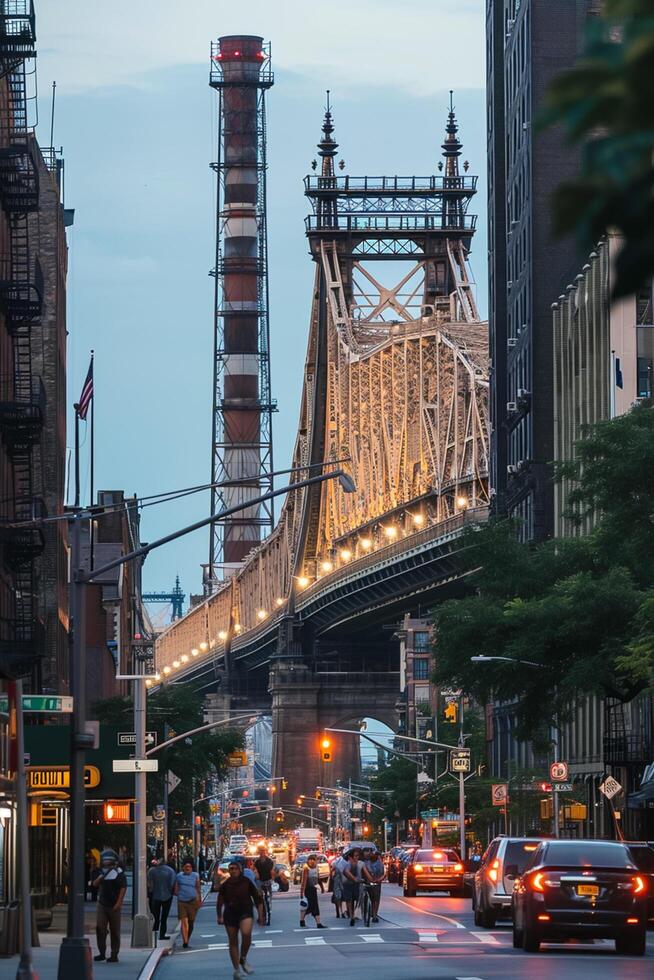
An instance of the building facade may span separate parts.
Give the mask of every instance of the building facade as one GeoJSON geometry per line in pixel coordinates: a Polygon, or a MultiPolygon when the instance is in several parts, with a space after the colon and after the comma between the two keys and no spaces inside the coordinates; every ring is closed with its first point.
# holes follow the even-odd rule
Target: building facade
{"type": "Polygon", "coordinates": [[[558,183],[574,175],[578,161],[558,126],[537,133],[535,123],[552,79],[573,65],[578,55],[585,19],[598,5],[590,0],[487,0],[487,49],[490,320],[493,470],[492,481],[496,512],[520,519],[524,540],[545,538],[552,535],[554,506],[550,464],[553,457],[553,401],[551,304],[580,262],[575,244],[553,236],[551,196],[558,183]]]}
{"type": "Polygon", "coordinates": [[[395,633],[400,642],[400,697],[398,701],[399,717],[399,732],[415,738],[424,738],[430,729],[434,734],[434,722],[437,705],[437,690],[432,681],[434,670],[434,655],[432,645],[433,624],[427,619],[415,618],[406,613],[401,628],[395,633]]]}
{"type": "MultiPolygon", "coordinates": [[[[644,285],[638,294],[612,303],[612,271],[621,240],[611,233],[592,252],[578,274],[552,306],[553,322],[554,411],[554,461],[561,462],[575,458],[575,443],[582,438],[586,427],[627,412],[638,400],[651,397],[651,381],[654,351],[654,317],[652,313],[652,281],[644,285]]],[[[654,834],[654,783],[646,779],[654,764],[654,698],[647,691],[626,705],[616,699],[582,698],[573,708],[571,718],[561,729],[561,757],[569,760],[571,774],[588,808],[587,834],[600,836],[611,831],[611,818],[598,787],[609,772],[625,790],[614,802],[626,835],[632,839],[651,839],[654,834]]],[[[563,479],[555,488],[555,533],[560,537],[589,533],[595,521],[590,516],[579,526],[567,517],[569,482],[563,479]]]]}

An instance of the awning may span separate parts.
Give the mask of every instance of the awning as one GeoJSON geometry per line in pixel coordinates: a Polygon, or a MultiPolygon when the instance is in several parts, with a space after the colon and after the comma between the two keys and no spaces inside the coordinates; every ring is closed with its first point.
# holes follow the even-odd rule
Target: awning
{"type": "Polygon", "coordinates": [[[654,780],[650,780],[643,784],[637,792],[629,794],[627,801],[628,807],[633,809],[648,808],[654,808],[654,780]]]}

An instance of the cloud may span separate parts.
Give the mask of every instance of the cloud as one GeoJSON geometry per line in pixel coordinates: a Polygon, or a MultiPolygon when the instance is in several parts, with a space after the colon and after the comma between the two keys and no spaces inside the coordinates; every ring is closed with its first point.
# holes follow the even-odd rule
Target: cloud
{"type": "Polygon", "coordinates": [[[272,42],[273,67],[340,81],[341,86],[358,84],[388,86],[418,95],[430,94],[455,84],[457,88],[481,88],[484,84],[484,0],[336,0],[321,9],[303,0],[251,0],[245,5],[226,0],[187,0],[115,0],[110,6],[94,0],[39,0],[37,8],[40,83],[42,87],[55,78],[60,88],[70,93],[112,85],[152,86],[154,72],[173,66],[208,62],[209,41],[225,33],[259,33],[272,42]]]}

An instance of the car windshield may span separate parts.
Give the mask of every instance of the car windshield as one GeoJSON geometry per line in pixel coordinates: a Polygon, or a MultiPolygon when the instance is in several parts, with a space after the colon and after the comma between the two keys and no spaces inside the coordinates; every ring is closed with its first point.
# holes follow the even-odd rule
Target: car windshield
{"type": "Polygon", "coordinates": [[[545,858],[545,864],[572,867],[596,867],[634,869],[634,864],[625,845],[615,842],[585,841],[571,841],[552,841],[548,842],[545,858]]]}
{"type": "Polygon", "coordinates": [[[529,860],[537,849],[540,842],[537,840],[522,840],[520,841],[511,841],[507,843],[504,860],[504,867],[516,865],[519,875],[524,871],[529,860]]]}
{"type": "Polygon", "coordinates": [[[441,849],[423,849],[415,851],[414,860],[415,863],[454,862],[458,862],[458,856],[454,851],[441,849]]]}

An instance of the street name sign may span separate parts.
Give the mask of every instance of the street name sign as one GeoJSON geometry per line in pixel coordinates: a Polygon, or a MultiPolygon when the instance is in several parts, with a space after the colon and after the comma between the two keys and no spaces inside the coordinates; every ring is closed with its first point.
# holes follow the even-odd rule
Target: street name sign
{"type": "MultiPolygon", "coordinates": [[[[117,746],[136,745],[136,733],[132,732],[121,732],[117,734],[117,746]]],[[[154,747],[157,743],[157,732],[146,732],[145,739],[146,747],[154,747]]]]}
{"type": "Polygon", "coordinates": [[[121,759],[112,761],[113,772],[132,772],[136,773],[143,772],[154,772],[158,771],[158,760],[154,759],[121,759]]]}
{"type": "Polygon", "coordinates": [[[552,782],[566,782],[569,777],[569,767],[567,761],[554,761],[550,767],[550,778],[552,782]]]}
{"type": "Polygon", "coordinates": [[[504,806],[508,801],[508,784],[505,783],[501,784],[493,784],[491,792],[492,805],[497,806],[504,806]]]}
{"type": "Polygon", "coordinates": [[[445,698],[452,698],[456,699],[461,697],[462,693],[462,689],[441,688],[440,694],[445,698]]]}
{"type": "MultiPolygon", "coordinates": [[[[30,713],[72,713],[73,709],[73,697],[65,696],[23,695],[22,700],[23,711],[30,713]]],[[[7,712],[8,708],[8,699],[7,695],[0,695],[0,711],[7,712]]]]}
{"type": "Polygon", "coordinates": [[[567,793],[573,791],[573,783],[552,783],[552,791],[556,793],[567,793]]]}
{"type": "Polygon", "coordinates": [[[599,787],[599,790],[610,800],[622,790],[621,784],[610,775],[599,787]]]}

